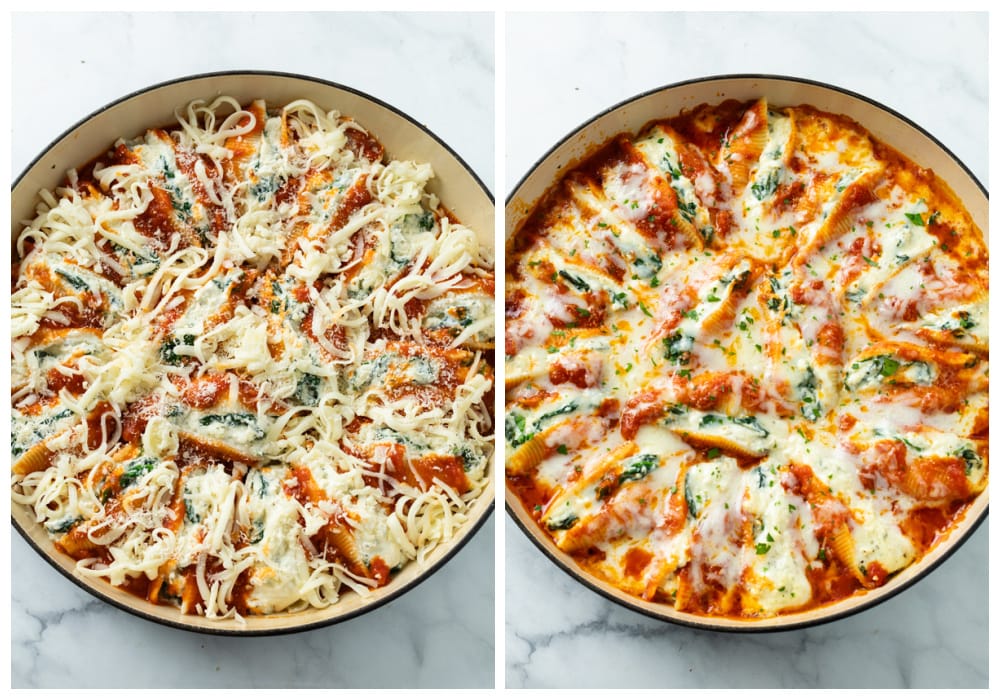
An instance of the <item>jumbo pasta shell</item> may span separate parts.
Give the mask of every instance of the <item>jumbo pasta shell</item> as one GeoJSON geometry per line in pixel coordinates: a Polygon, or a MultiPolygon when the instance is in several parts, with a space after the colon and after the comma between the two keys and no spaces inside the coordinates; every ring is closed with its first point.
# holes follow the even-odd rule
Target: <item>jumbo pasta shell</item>
{"type": "Polygon", "coordinates": [[[12,472],[19,475],[26,475],[38,471],[42,471],[48,468],[52,463],[58,452],[49,449],[46,440],[36,444],[23,453],[12,465],[12,472]]]}

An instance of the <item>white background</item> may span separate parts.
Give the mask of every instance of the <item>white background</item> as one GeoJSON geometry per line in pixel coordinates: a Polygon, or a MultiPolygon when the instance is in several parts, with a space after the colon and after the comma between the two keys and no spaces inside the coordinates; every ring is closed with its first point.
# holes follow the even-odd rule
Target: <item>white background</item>
{"type": "MultiPolygon", "coordinates": [[[[91,15],[55,14],[13,16],[12,165],[16,175],[53,139],[90,112],[119,97],[158,82],[200,72],[247,69],[296,72],[338,82],[375,96],[412,116],[452,147],[492,190],[493,182],[493,15],[233,14],[115,14],[91,15]]],[[[416,588],[382,608],[332,627],[283,637],[240,639],[199,635],[156,625],[112,608],[74,586],[38,557],[15,532],[12,536],[11,682],[14,687],[381,687],[494,686],[494,517],[453,560],[416,588]]]]}
{"type": "MultiPolygon", "coordinates": [[[[646,13],[642,14],[506,15],[506,192],[551,146],[596,114],[632,95],[673,82],[722,73],[772,73],[820,80],[866,95],[915,120],[952,150],[987,185],[987,15],[723,14],[646,13]]],[[[698,687],[985,687],[987,682],[987,528],[984,524],[962,549],[928,577],[890,601],[854,617],[809,630],[761,635],[733,635],[696,631],[651,620],[609,602],[574,581],[540,553],[508,518],[506,522],[506,682],[508,687],[611,686],[698,687]]]]}

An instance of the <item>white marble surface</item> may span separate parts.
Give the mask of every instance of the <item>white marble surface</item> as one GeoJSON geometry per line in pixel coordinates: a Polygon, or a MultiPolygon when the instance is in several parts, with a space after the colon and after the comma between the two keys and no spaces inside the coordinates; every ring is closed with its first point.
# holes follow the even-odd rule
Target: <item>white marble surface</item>
{"type": "MultiPolygon", "coordinates": [[[[780,15],[756,14],[528,15],[509,14],[506,19],[506,192],[558,140],[600,111],[639,92],[693,77],[740,72],[785,74],[821,80],[862,93],[904,113],[944,142],[987,185],[987,19],[985,15],[780,15]]],[[[985,524],[949,561],[910,589],[878,607],[848,619],[803,631],[741,636],[697,631],[657,622],[610,603],[571,579],[540,553],[508,518],[506,524],[506,683],[507,687],[648,686],[673,687],[986,687],[988,682],[987,531],[985,524]]]]}
{"type": "MultiPolygon", "coordinates": [[[[298,72],[340,82],[383,99],[422,122],[460,154],[492,190],[493,180],[493,15],[389,15],[373,14],[279,15],[125,15],[13,15],[12,124],[12,170],[17,175],[48,142],[87,113],[124,94],[164,80],[204,71],[250,69],[298,72]]],[[[12,536],[11,679],[13,687],[436,687],[443,686],[492,687],[494,683],[494,527],[492,518],[457,556],[425,582],[396,601],[356,619],[316,631],[272,638],[238,639],[197,635],[155,625],[112,608],[77,588],[43,562],[15,532],[12,536]]]]}

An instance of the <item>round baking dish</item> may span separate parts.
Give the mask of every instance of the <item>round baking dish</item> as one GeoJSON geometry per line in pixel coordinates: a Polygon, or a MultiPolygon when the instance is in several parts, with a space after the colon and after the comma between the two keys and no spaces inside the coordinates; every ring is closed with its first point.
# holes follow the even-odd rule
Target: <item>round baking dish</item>
{"type": "MultiPolygon", "coordinates": [[[[931,169],[952,188],[988,240],[988,200],[986,191],[973,174],[940,142],[908,118],[864,96],[828,84],[782,76],[760,75],[725,75],[692,80],[665,86],[639,95],[614,106],[577,128],[547,152],[516,185],[506,201],[505,223],[508,240],[549,187],[602,144],[619,133],[636,133],[651,120],[669,118],[703,103],[717,104],[729,99],[746,101],[765,96],[769,103],[777,106],[807,104],[826,112],[845,115],[857,121],[876,138],[892,146],[919,165],[931,169]]],[[[678,611],[668,605],[647,601],[622,591],[586,571],[569,555],[558,548],[524,506],[514,491],[506,486],[506,509],[520,528],[538,548],[569,575],[609,600],[651,617],[696,628],[736,632],[777,631],[811,626],[839,619],[871,607],[906,589],[938,566],[964,542],[985,519],[988,511],[988,489],[983,491],[968,507],[962,519],[919,561],[903,570],[884,586],[816,609],[756,620],[701,616],[678,611]]]]}
{"type": "MultiPolygon", "coordinates": [[[[387,157],[430,163],[436,175],[427,186],[460,221],[475,231],[482,245],[494,249],[494,202],[491,193],[467,164],[441,140],[413,118],[382,101],[351,88],[312,77],[271,72],[240,71],[202,74],[158,84],[124,97],[87,116],[56,139],[19,175],[12,188],[11,211],[12,234],[20,232],[22,221],[32,218],[39,190],[59,187],[69,169],[89,162],[119,138],[137,136],[152,128],[177,123],[173,111],[194,99],[230,95],[243,104],[261,97],[269,104],[284,104],[298,98],[306,98],[326,109],[334,109],[357,120],[384,146],[387,157]]],[[[493,511],[495,489],[491,459],[489,485],[471,505],[468,520],[449,541],[433,550],[422,566],[411,561],[386,585],[362,596],[347,590],[337,603],[327,608],[244,618],[242,623],[232,619],[214,620],[180,613],[176,608],[156,605],[101,581],[76,574],[74,559],[56,550],[46,531],[25,508],[12,503],[12,524],[31,546],[60,573],[101,600],[145,619],[186,630],[227,635],[267,635],[303,631],[350,619],[387,603],[411,589],[437,571],[468,542],[493,511]]]]}

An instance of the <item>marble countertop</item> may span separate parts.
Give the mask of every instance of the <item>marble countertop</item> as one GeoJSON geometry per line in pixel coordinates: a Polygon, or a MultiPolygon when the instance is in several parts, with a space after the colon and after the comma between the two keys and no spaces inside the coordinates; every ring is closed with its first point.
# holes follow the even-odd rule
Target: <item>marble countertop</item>
{"type": "MultiPolygon", "coordinates": [[[[957,154],[987,187],[987,15],[703,14],[508,14],[506,16],[506,193],[554,143],[599,112],[642,91],[695,77],[729,73],[771,73],[809,78],[848,88],[886,104],[923,126],[957,154]]],[[[506,686],[511,687],[742,687],[986,687],[988,681],[987,563],[988,529],[984,524],[960,550],[927,577],[893,599],[856,616],[811,629],[770,634],[732,635],[694,630],[655,621],[609,602],[563,573],[535,547],[508,517],[505,523],[506,559],[506,686]]]]}
{"type": "MultiPolygon", "coordinates": [[[[493,17],[489,14],[320,14],[85,14],[13,14],[12,127],[12,172],[16,176],[52,139],[88,113],[121,96],[154,83],[199,72],[247,69],[299,72],[342,83],[387,101],[427,126],[467,161],[489,188],[493,189],[493,17]]],[[[43,562],[15,532],[11,536],[11,682],[13,687],[492,687],[494,683],[494,516],[455,557],[422,584],[386,606],[336,626],[288,636],[244,639],[199,635],[155,625],[112,608],[76,587],[43,562]]]]}

